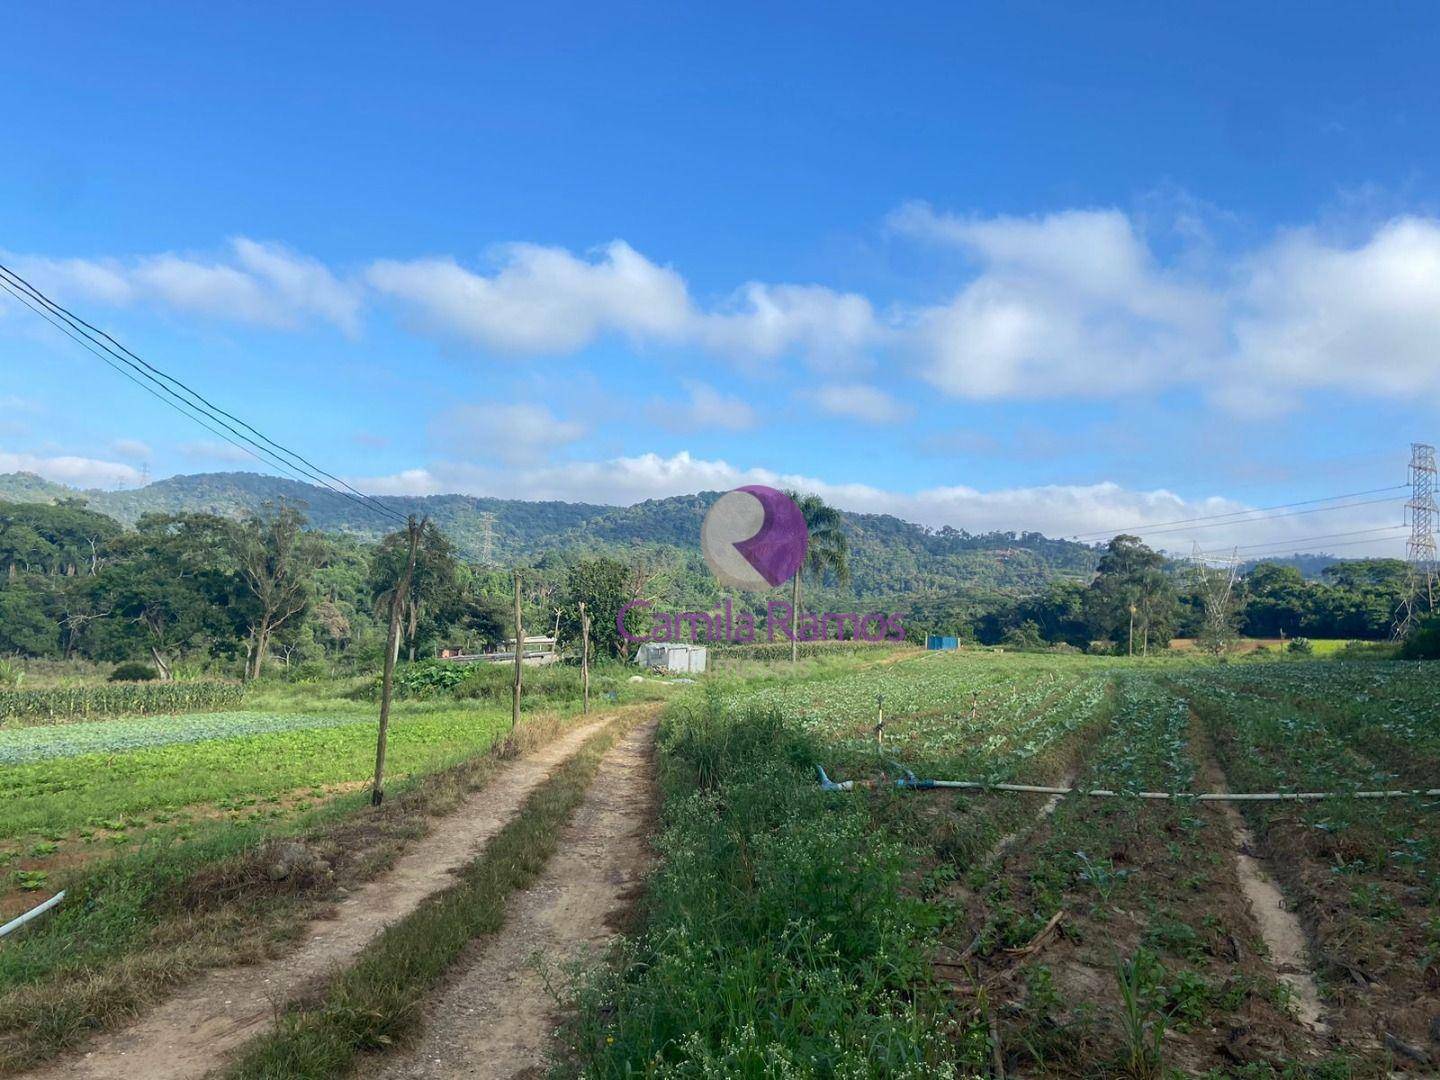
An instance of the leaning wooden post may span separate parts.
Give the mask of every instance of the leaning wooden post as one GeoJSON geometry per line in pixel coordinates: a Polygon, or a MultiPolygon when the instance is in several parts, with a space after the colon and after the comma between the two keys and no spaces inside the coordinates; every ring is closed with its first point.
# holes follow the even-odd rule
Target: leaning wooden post
{"type": "Polygon", "coordinates": [[[372,806],[379,806],[383,800],[383,783],[393,679],[401,611],[411,585],[422,526],[412,516],[407,523],[409,546],[407,562],[403,577],[393,588],[390,600],[389,623],[382,678],[382,692],[374,778],[372,793],[372,806]]]}
{"type": "Polygon", "coordinates": [[[589,646],[590,618],[586,610],[586,603],[582,601],[578,604],[581,624],[582,644],[582,712],[587,715],[589,711],[589,646]]]}
{"type": "Polygon", "coordinates": [[[517,729],[520,717],[520,709],[522,685],[523,637],[521,598],[521,576],[518,566],[514,572],[514,613],[515,635],[514,676],[512,703],[512,733],[517,729]]]}

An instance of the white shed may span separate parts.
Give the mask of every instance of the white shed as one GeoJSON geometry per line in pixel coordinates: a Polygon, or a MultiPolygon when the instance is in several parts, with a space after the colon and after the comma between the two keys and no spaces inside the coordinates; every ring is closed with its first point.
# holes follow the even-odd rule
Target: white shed
{"type": "Polygon", "coordinates": [[[649,642],[641,645],[636,655],[636,662],[642,666],[672,673],[704,673],[707,665],[707,647],[698,645],[681,643],[649,642]]]}

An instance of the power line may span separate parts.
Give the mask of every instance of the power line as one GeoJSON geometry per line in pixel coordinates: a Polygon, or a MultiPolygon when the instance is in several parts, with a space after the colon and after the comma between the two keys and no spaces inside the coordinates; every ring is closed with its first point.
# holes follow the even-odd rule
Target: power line
{"type": "Polygon", "coordinates": [[[304,479],[280,462],[263,458],[253,450],[230,437],[198,414],[190,410],[185,403],[170,400],[148,385],[126,368],[118,364],[86,337],[78,333],[14,288],[4,279],[0,277],[0,287],[5,290],[73,340],[90,351],[109,367],[170,408],[174,409],[261,463],[285,472],[288,478],[299,480],[304,479]]]}
{"type": "MultiPolygon", "coordinates": [[[[49,311],[37,305],[0,276],[0,286],[67,336],[95,355],[108,366],[162,403],[185,416],[262,464],[278,470],[288,478],[311,486],[309,480],[295,471],[282,460],[264,456],[233,438],[204,418],[209,415],[200,413],[182,399],[172,400],[145,383],[127,368],[118,364],[89,338],[77,332],[67,324],[51,315],[49,311]]],[[[321,488],[337,495],[328,488],[321,488]]]]}
{"type": "Polygon", "coordinates": [[[0,263],[0,286],[104,361],[168,405],[256,459],[278,469],[289,478],[316,485],[350,501],[398,521],[405,521],[405,516],[315,465],[301,454],[273,440],[242,419],[217,406],[187,384],[144,360],[104,331],[97,328],[46,296],[21,276],[0,263]],[[243,446],[194,414],[198,412],[250,446],[243,446]],[[116,366],[112,358],[157,387],[158,392],[116,366]],[[256,436],[252,438],[226,421],[231,420],[256,436]],[[327,481],[334,480],[344,491],[327,481]]]}
{"type": "MultiPolygon", "coordinates": [[[[0,272],[18,282],[43,304],[59,313],[66,319],[103,338],[120,351],[136,363],[168,382],[179,387],[210,414],[221,416],[236,422],[276,450],[308,467],[320,475],[338,483],[358,497],[373,503],[375,507],[396,517],[404,517],[365,494],[352,487],[345,481],[320,469],[302,455],[272,440],[244,421],[213,404],[187,384],[150,364],[104,331],[94,326],[43,294],[34,286],[12,270],[0,263],[0,272]]],[[[235,433],[248,442],[254,441],[236,431],[235,433]]],[[[328,485],[316,478],[323,487],[328,485]]],[[[101,347],[114,351],[101,343],[101,347]]]]}
{"type": "MultiPolygon", "coordinates": [[[[1295,554],[1303,554],[1294,550],[1294,544],[1284,544],[1276,547],[1272,550],[1252,552],[1246,561],[1252,561],[1269,556],[1295,554]]],[[[1383,537],[1345,541],[1338,543],[1325,545],[1331,548],[1337,548],[1376,543],[1389,538],[1383,537]]],[[[1396,540],[1401,539],[1398,533],[1392,538],[1396,540]]],[[[1323,551],[1314,554],[1325,554],[1323,551]]]]}
{"type": "MultiPolygon", "coordinates": [[[[1289,547],[1340,538],[1387,533],[1397,533],[1408,527],[1403,525],[1393,525],[1362,530],[1354,530],[1336,533],[1305,536],[1283,541],[1277,540],[1260,543],[1232,547],[1231,551],[1243,551],[1264,548],[1289,547]]],[[[1217,550],[1210,552],[1199,552],[1197,556],[1208,558],[1220,558],[1224,551],[1217,550]]],[[[1385,540],[1388,537],[1378,537],[1385,540]]]]}
{"type": "MultiPolygon", "coordinates": [[[[368,496],[347,493],[326,482],[324,475],[280,457],[277,453],[241,432],[220,416],[231,416],[217,408],[186,385],[160,371],[137,357],[134,362],[126,356],[135,356],[115,342],[115,349],[85,332],[84,327],[114,343],[108,334],[97,330],[51,301],[17,274],[0,265],[0,281],[12,295],[16,295],[33,310],[39,310],[24,296],[20,296],[6,277],[15,279],[34,298],[46,306],[45,315],[58,315],[72,333],[68,333],[73,339],[78,332],[92,353],[98,347],[152,384],[168,397],[192,410],[198,411],[255,449],[262,456],[257,458],[278,468],[290,478],[314,484],[348,500],[382,513],[395,520],[404,520],[403,516],[368,496]],[[190,397],[182,396],[154,375],[152,371],[171,383],[182,387],[190,397]]],[[[259,436],[287,456],[303,463],[306,459],[267,438],[259,436]]],[[[222,438],[256,458],[255,453],[222,434],[222,438]]],[[[254,431],[249,425],[237,419],[236,422],[254,431]]],[[[208,423],[202,425],[219,435],[208,423]]],[[[46,320],[58,326],[53,317],[46,320]]]]}
{"type": "MultiPolygon", "coordinates": [[[[1070,535],[1069,539],[1082,541],[1088,539],[1130,533],[1153,534],[1157,532],[1172,531],[1170,527],[1223,519],[1236,519],[1229,524],[1240,524],[1248,520],[1261,520],[1265,518],[1248,518],[1244,516],[1260,514],[1277,517],[1292,516],[1284,514],[1269,515],[1268,511],[1287,510],[1294,507],[1307,506],[1403,489],[1409,485],[1401,484],[1338,495],[1264,507],[1259,507],[1213,515],[1202,515],[1185,519],[1153,523],[1144,523],[1114,530],[1108,529],[1070,535]]],[[[1333,507],[1311,512],[1321,512],[1325,509],[1342,509],[1346,507],[1333,507]]],[[[1370,503],[1356,503],[1351,505],[1370,505],[1370,503]]],[[[1380,502],[1391,500],[1374,500],[1380,502]]]]}

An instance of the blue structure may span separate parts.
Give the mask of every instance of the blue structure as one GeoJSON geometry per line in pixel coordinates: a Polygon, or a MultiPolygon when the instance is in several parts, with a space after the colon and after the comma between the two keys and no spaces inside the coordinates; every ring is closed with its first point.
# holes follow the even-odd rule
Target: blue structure
{"type": "Polygon", "coordinates": [[[958,649],[959,645],[958,637],[952,636],[928,635],[926,645],[927,650],[954,650],[958,649]]]}

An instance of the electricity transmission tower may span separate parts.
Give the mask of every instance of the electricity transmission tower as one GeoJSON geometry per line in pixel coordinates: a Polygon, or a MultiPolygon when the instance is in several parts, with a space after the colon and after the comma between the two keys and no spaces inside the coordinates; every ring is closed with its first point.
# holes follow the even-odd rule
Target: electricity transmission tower
{"type": "Polygon", "coordinates": [[[495,516],[494,512],[485,512],[481,517],[482,534],[481,539],[481,558],[484,565],[494,565],[494,554],[493,550],[494,538],[493,533],[495,516]]]}
{"type": "Polygon", "coordinates": [[[1196,586],[1204,604],[1204,624],[1199,639],[1206,645],[1217,649],[1236,634],[1231,622],[1233,612],[1232,600],[1241,565],[1237,547],[1229,557],[1202,554],[1199,544],[1195,541],[1191,557],[1196,586]],[[1219,568],[1212,563],[1221,563],[1219,568]]]}
{"type": "Polygon", "coordinates": [[[1434,610],[1436,593],[1437,556],[1433,528],[1437,512],[1435,499],[1436,463],[1434,445],[1411,443],[1412,455],[1409,468],[1411,496],[1406,504],[1411,528],[1406,555],[1409,570],[1406,594],[1397,613],[1395,638],[1404,637],[1422,615],[1434,610]]]}

